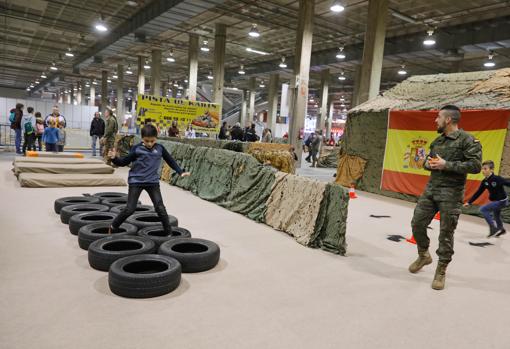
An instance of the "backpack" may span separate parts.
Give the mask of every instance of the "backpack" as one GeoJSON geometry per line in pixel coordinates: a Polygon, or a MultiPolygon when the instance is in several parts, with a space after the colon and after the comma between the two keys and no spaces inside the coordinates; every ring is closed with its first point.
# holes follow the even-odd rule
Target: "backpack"
{"type": "Polygon", "coordinates": [[[36,127],[37,134],[43,134],[44,132],[44,125],[40,123],[38,123],[37,122],[36,127]]]}
{"type": "Polygon", "coordinates": [[[11,110],[10,113],[9,117],[9,121],[10,123],[14,123],[16,120],[16,115],[15,110],[11,110]]]}
{"type": "Polygon", "coordinates": [[[26,122],[24,125],[24,131],[26,134],[30,134],[34,132],[34,129],[31,122],[26,122]]]}

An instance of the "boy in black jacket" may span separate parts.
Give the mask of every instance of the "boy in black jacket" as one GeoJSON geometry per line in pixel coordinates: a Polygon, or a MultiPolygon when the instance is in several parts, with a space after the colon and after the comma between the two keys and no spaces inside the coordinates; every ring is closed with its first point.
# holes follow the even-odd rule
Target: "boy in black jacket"
{"type": "Polygon", "coordinates": [[[162,159],[182,177],[189,176],[190,172],[184,172],[175,161],[164,147],[157,143],[157,130],[155,126],[149,124],[144,126],[141,131],[142,143],[133,146],[127,156],[119,158],[115,151],[111,150],[107,155],[112,159],[112,163],[118,166],[126,166],[132,163],[128,178],[129,189],[128,190],[128,201],[126,206],[113,221],[109,229],[109,233],[115,233],[123,222],[132,214],[135,212],[138,200],[143,190],[148,193],[154,206],[155,210],[162,222],[163,227],[165,232],[171,232],[170,222],[162,199],[159,182],[160,178],[158,172],[162,159]]]}
{"type": "Polygon", "coordinates": [[[501,218],[501,210],[507,206],[508,206],[508,197],[504,189],[504,186],[510,186],[510,181],[494,174],[494,162],[489,160],[482,163],[482,173],[485,177],[476,193],[471,198],[464,206],[466,207],[470,205],[482,194],[486,188],[489,192],[489,199],[491,202],[481,207],[480,210],[489,225],[490,231],[488,237],[498,237],[506,233],[501,218]],[[491,211],[494,217],[494,221],[491,215],[491,211]]]}

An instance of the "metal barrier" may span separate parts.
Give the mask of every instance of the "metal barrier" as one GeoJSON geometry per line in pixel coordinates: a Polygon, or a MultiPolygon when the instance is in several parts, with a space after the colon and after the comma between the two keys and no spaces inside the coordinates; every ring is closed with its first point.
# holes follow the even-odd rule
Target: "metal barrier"
{"type": "Polygon", "coordinates": [[[0,123],[0,150],[7,151],[15,151],[15,131],[10,128],[10,124],[2,123],[0,123]]]}

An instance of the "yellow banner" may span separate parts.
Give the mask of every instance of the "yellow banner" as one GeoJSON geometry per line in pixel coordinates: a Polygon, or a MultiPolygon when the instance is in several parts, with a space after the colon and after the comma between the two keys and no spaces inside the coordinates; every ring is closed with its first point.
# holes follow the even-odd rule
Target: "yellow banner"
{"type": "MultiPolygon", "coordinates": [[[[423,165],[425,158],[429,152],[432,141],[439,136],[436,131],[406,130],[392,129],[388,129],[386,149],[384,163],[384,169],[399,172],[429,176],[430,172],[423,169],[423,165]]],[[[494,161],[495,165],[495,173],[499,173],[502,151],[507,129],[499,129],[501,130],[477,131],[472,131],[468,132],[481,141],[483,153],[483,161],[490,160],[494,161]]],[[[475,180],[483,180],[482,173],[474,175],[472,174],[468,175],[468,179],[475,180]]]]}
{"type": "Polygon", "coordinates": [[[218,133],[220,128],[221,114],[221,105],[217,104],[179,99],[146,95],[138,95],[137,102],[137,119],[136,123],[140,126],[148,122],[150,122],[161,128],[166,128],[170,127],[173,121],[176,121],[180,130],[184,130],[191,124],[195,131],[210,133],[218,133]]]}

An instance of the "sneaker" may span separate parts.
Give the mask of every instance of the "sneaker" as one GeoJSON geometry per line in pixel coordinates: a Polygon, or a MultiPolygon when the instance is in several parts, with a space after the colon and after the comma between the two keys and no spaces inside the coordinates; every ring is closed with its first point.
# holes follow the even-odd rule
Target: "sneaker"
{"type": "Polygon", "coordinates": [[[498,229],[494,227],[491,227],[490,230],[490,232],[488,236],[486,237],[490,238],[496,236],[496,234],[498,231],[498,229]]]}
{"type": "Polygon", "coordinates": [[[506,234],[506,230],[504,229],[502,229],[498,231],[495,235],[495,237],[499,237],[505,234],[506,234]]]}

